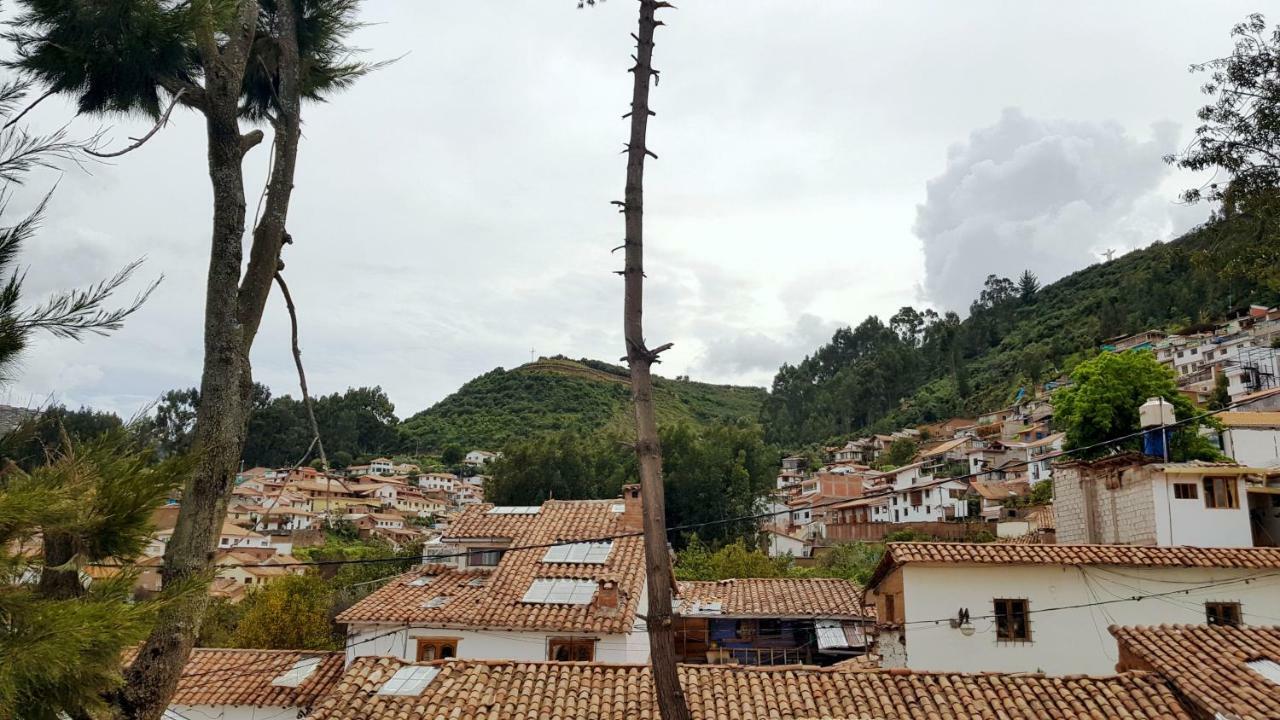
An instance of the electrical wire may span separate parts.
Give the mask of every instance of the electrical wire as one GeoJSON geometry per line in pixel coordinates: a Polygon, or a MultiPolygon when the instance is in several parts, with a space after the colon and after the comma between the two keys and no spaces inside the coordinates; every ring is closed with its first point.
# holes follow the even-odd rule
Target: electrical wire
{"type": "MultiPolygon", "coordinates": [[[[1169,429],[1227,412],[1237,407],[1238,403],[1170,423],[1058,453],[1055,458],[1090,452],[1122,443],[1158,430],[1169,429]]],[[[667,534],[739,522],[754,521],[788,514],[792,511],[788,509],[671,526],[667,527],[667,534]]],[[[503,552],[513,552],[544,549],[580,543],[598,543],[643,536],[643,530],[595,537],[531,544],[507,548],[503,552]]],[[[315,567],[401,562],[412,558],[392,557],[388,558],[371,558],[301,561],[272,564],[277,567],[315,567]]],[[[1045,458],[1010,463],[998,469],[981,470],[946,479],[948,481],[964,481],[1028,466],[1045,458]]],[[[810,510],[819,509],[847,503],[850,499],[841,498],[811,505],[810,510]]],[[[431,561],[467,557],[470,551],[431,556],[431,561]]],[[[256,566],[250,563],[216,564],[214,569],[227,569],[256,566]]],[[[95,562],[92,566],[127,567],[131,565],[114,565],[95,562]]]]}

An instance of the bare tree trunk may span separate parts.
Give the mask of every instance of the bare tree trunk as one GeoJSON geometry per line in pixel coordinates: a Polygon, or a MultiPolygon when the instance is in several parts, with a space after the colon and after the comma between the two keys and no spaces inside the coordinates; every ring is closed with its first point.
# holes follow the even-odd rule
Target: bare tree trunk
{"type": "Polygon", "coordinates": [[[165,556],[163,579],[166,587],[180,590],[162,610],[153,629],[126,674],[126,684],[111,700],[122,717],[140,720],[160,718],[175,690],[208,602],[206,587],[213,577],[212,561],[246,437],[253,387],[249,355],[278,265],[300,136],[297,28],[293,2],[278,3],[276,32],[280,47],[278,99],[282,107],[275,123],[276,143],[264,217],[254,232],[248,267],[241,282],[246,209],[242,164],[244,153],[263,137],[260,131],[241,136],[238,121],[240,91],[258,16],[257,0],[241,0],[235,34],[220,47],[209,38],[198,44],[206,74],[205,113],[207,129],[209,170],[214,200],[213,235],[206,291],[204,364],[193,451],[197,457],[196,471],[184,486],[178,520],[165,556]]]}
{"type": "Polygon", "coordinates": [[[624,331],[637,429],[636,451],[640,473],[648,596],[647,621],[653,674],[662,720],[689,720],[690,716],[680,683],[676,664],[672,610],[672,577],[666,530],[662,461],[653,396],[651,366],[667,345],[650,351],[645,344],[643,330],[643,173],[646,153],[651,155],[646,146],[647,122],[651,112],[648,101],[651,77],[656,78],[658,73],[652,67],[653,36],[657,26],[656,11],[671,5],[655,0],[640,0],[636,61],[633,69],[633,91],[625,193],[623,212],[625,217],[624,312],[624,331]]]}
{"type": "Polygon", "coordinates": [[[285,300],[291,323],[291,340],[292,352],[299,378],[301,393],[319,456],[327,478],[328,463],[314,411],[313,402],[308,389],[298,338],[298,323],[296,309],[287,285],[281,273],[275,273],[275,279],[285,300]]]}

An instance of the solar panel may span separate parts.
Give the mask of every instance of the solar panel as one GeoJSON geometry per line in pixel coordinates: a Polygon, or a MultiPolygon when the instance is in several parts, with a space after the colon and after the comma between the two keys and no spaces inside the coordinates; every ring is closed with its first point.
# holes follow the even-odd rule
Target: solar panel
{"type": "Polygon", "coordinates": [[[436,596],[423,603],[422,607],[427,609],[444,607],[452,599],[448,596],[440,595],[441,596],[436,596]]]}
{"type": "Polygon", "coordinates": [[[439,669],[433,666],[412,665],[401,667],[378,691],[379,695],[412,696],[419,695],[438,673],[439,669]]]}
{"type": "Polygon", "coordinates": [[[271,685],[282,687],[298,687],[312,674],[322,661],[322,657],[304,657],[295,662],[288,671],[273,680],[271,685]]]}
{"type": "Polygon", "coordinates": [[[597,586],[595,581],[587,580],[560,578],[538,578],[532,582],[522,601],[529,603],[582,605],[589,603],[594,596],[597,586]]]}
{"type": "Polygon", "coordinates": [[[543,557],[542,562],[553,563],[604,564],[607,560],[612,548],[612,541],[607,542],[582,542],[559,545],[549,548],[543,557]]]}

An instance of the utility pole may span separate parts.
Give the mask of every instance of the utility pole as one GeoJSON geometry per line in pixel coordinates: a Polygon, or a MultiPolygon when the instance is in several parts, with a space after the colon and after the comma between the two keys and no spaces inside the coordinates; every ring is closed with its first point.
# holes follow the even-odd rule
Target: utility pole
{"type": "Polygon", "coordinates": [[[663,720],[691,720],[676,666],[672,609],[673,577],[667,539],[661,453],[654,405],[651,367],[669,344],[649,350],[643,337],[643,174],[646,155],[658,159],[646,145],[647,121],[654,114],[649,105],[650,79],[656,86],[660,72],[652,68],[655,29],[663,23],[655,18],[657,10],[673,7],[662,0],[639,0],[639,15],[634,66],[629,70],[633,75],[633,94],[629,113],[630,127],[624,201],[616,201],[625,217],[624,308],[622,317],[636,423],[636,452],[640,476],[648,598],[646,622],[649,636],[652,671],[660,715],[663,720]]]}

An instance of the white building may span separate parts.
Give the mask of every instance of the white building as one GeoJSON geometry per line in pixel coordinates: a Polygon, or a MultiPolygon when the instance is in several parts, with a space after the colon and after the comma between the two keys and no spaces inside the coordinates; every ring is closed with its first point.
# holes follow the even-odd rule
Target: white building
{"type": "Polygon", "coordinates": [[[427,491],[441,491],[450,493],[453,492],[458,482],[458,476],[450,473],[429,473],[419,476],[418,483],[421,488],[427,491]]]}
{"type": "Polygon", "coordinates": [[[370,461],[368,467],[368,472],[375,475],[386,474],[391,474],[396,466],[390,458],[380,457],[370,461]]]}
{"type": "Polygon", "coordinates": [[[1248,498],[1249,482],[1267,471],[1228,463],[1153,463],[1141,455],[1128,454],[1091,462],[1072,462],[1055,466],[1054,499],[1058,543],[1112,543],[1142,545],[1215,547],[1249,547],[1254,545],[1248,498]]]}
{"type": "Polygon", "coordinates": [[[1225,428],[1220,432],[1220,443],[1223,453],[1243,465],[1264,468],[1280,467],[1280,412],[1226,412],[1215,416],[1225,428]]]}
{"type": "Polygon", "coordinates": [[[472,450],[466,454],[463,462],[470,466],[480,466],[497,459],[501,454],[483,450],[472,450]]]}
{"type": "Polygon", "coordinates": [[[641,513],[638,486],[626,486],[623,499],[599,501],[549,501],[539,506],[521,507],[471,506],[461,513],[435,548],[467,554],[457,566],[430,565],[396,579],[338,616],[338,621],[348,625],[348,660],[367,655],[390,655],[412,661],[450,657],[484,659],[545,660],[591,660],[603,662],[645,662],[648,658],[648,637],[639,613],[645,605],[645,581],[642,537],[622,537],[604,543],[591,540],[639,530],[641,513]],[[508,550],[514,547],[543,544],[553,541],[568,544],[527,550],[508,550]]]}
{"type": "Polygon", "coordinates": [[[1113,673],[1118,662],[1115,642],[1105,629],[1110,625],[1152,625],[1186,623],[1271,625],[1280,614],[1280,548],[1214,548],[936,543],[892,543],[867,586],[868,602],[875,601],[880,625],[876,647],[884,667],[905,667],[917,671],[992,671],[1103,675],[1113,673]]]}
{"type": "MultiPolygon", "coordinates": [[[[871,521],[876,522],[938,522],[968,517],[967,481],[946,478],[936,478],[924,472],[924,463],[920,462],[898,468],[889,472],[877,479],[877,483],[887,483],[888,502],[875,502],[872,506],[871,521]]],[[[874,492],[868,491],[868,496],[876,496],[874,492]]]]}

